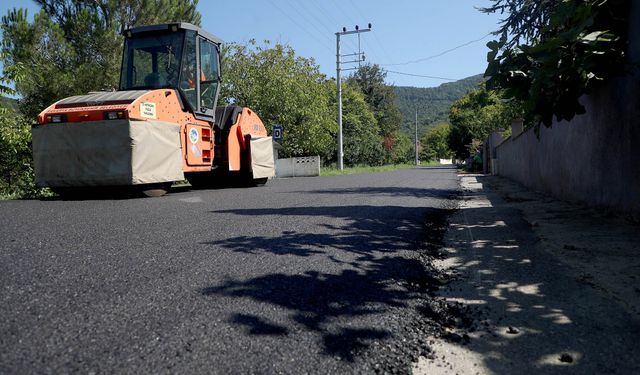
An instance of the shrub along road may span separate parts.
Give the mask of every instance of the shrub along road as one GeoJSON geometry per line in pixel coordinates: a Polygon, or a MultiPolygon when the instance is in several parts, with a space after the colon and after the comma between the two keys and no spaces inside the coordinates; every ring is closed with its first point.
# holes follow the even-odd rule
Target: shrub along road
{"type": "Polygon", "coordinates": [[[67,372],[106,373],[270,373],[410,371],[411,362],[428,349],[425,337],[435,329],[419,308],[429,299],[430,284],[438,281],[424,268],[442,235],[459,184],[455,169],[451,168],[420,168],[375,174],[275,180],[263,188],[175,191],[162,198],[68,201],[0,201],[0,373],[67,372]]]}

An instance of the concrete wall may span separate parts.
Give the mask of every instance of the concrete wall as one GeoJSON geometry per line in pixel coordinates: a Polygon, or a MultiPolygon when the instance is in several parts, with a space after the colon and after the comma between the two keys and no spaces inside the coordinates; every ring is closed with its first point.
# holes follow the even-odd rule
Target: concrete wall
{"type": "Polygon", "coordinates": [[[497,146],[501,144],[504,140],[504,138],[500,132],[492,132],[484,143],[483,146],[483,173],[488,174],[497,174],[498,166],[497,151],[497,146]]]}
{"type": "Polygon", "coordinates": [[[276,159],[276,177],[280,178],[287,177],[301,177],[320,176],[320,156],[309,156],[307,157],[298,157],[282,159],[276,159]]]}
{"type": "MultiPolygon", "coordinates": [[[[582,97],[581,102],[586,106],[587,114],[575,117],[572,121],[554,122],[552,129],[541,126],[539,140],[531,129],[507,139],[496,148],[498,160],[498,174],[511,178],[535,190],[546,192],[559,198],[633,213],[636,217],[640,212],[640,69],[636,68],[627,76],[613,80],[592,95],[582,97]]],[[[631,61],[640,62],[640,2],[634,1],[632,7],[629,56],[631,61]]]]}

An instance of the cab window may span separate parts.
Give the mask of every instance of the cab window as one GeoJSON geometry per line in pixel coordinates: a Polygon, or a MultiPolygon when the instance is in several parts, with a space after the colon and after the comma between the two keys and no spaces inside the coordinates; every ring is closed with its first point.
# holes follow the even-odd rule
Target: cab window
{"type": "Polygon", "coordinates": [[[215,107],[216,96],[219,82],[218,51],[215,45],[205,40],[200,39],[200,58],[201,70],[199,80],[200,78],[201,104],[201,111],[204,112],[212,111],[215,107]]]}
{"type": "Polygon", "coordinates": [[[196,34],[192,31],[187,31],[185,41],[185,48],[182,65],[182,69],[180,77],[180,88],[184,95],[184,96],[194,110],[197,110],[197,101],[196,82],[197,78],[196,73],[197,69],[196,52],[196,34]]]}
{"type": "Polygon", "coordinates": [[[183,33],[168,33],[134,38],[125,40],[124,56],[121,73],[120,90],[140,89],[151,89],[169,87],[175,87],[178,78],[177,74],[183,41],[183,33]]]}

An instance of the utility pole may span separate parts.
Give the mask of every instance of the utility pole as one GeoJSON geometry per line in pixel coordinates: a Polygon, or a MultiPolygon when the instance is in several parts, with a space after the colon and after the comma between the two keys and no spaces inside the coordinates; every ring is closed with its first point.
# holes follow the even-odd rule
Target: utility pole
{"type": "Polygon", "coordinates": [[[337,89],[337,96],[338,118],[338,169],[342,171],[343,169],[343,150],[342,127],[342,97],[341,78],[340,73],[341,69],[340,54],[340,33],[336,33],[336,59],[337,69],[336,73],[337,89]]]}
{"type": "Polygon", "coordinates": [[[343,170],[343,153],[342,120],[342,93],[340,72],[343,70],[353,70],[358,68],[352,68],[342,69],[341,64],[353,63],[357,62],[360,67],[360,62],[365,60],[364,53],[360,51],[360,33],[371,31],[371,23],[369,23],[367,29],[359,29],[358,25],[355,26],[355,30],[347,31],[346,27],[343,27],[342,31],[335,33],[336,37],[336,71],[337,93],[338,117],[338,166],[339,170],[343,170]],[[345,55],[340,55],[340,35],[358,34],[358,52],[353,54],[345,55]],[[341,61],[341,57],[346,57],[348,56],[353,56],[357,57],[356,60],[350,61],[341,61]]]}
{"type": "MultiPolygon", "coordinates": [[[[360,56],[361,52],[361,46],[360,33],[357,34],[358,38],[358,56],[360,56]]],[[[361,66],[361,59],[358,59],[358,68],[362,67],[361,66]]]]}
{"type": "Polygon", "coordinates": [[[419,165],[418,145],[418,110],[416,106],[415,115],[415,160],[416,166],[419,165]]]}

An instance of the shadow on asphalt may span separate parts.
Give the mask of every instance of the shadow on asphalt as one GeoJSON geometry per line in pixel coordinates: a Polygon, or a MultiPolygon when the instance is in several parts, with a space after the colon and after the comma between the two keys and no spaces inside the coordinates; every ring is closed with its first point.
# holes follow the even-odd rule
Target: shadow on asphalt
{"type": "MultiPolygon", "coordinates": [[[[439,248],[451,210],[419,207],[353,205],[329,207],[297,207],[273,209],[244,209],[215,211],[240,215],[265,215],[307,217],[320,216],[345,219],[340,227],[324,224],[329,234],[286,232],[280,237],[242,236],[207,243],[216,247],[249,254],[267,253],[297,257],[326,256],[330,269],[338,269],[338,273],[309,271],[301,274],[273,273],[247,280],[234,280],[202,289],[201,294],[208,296],[226,296],[245,298],[282,307],[290,311],[291,322],[321,335],[326,355],[337,356],[349,362],[378,340],[401,339],[380,320],[375,326],[366,318],[376,314],[392,314],[394,310],[415,306],[425,293],[434,290],[437,283],[425,266],[430,249],[439,248]]],[[[395,348],[398,359],[407,368],[426,346],[422,340],[429,329],[429,322],[418,322],[419,328],[415,328],[414,341],[405,343],[395,348]]],[[[287,334],[286,327],[273,327],[260,316],[235,316],[234,321],[244,326],[252,334],[287,334]]]]}
{"type": "Polygon", "coordinates": [[[287,328],[269,322],[259,317],[247,314],[236,314],[232,320],[233,323],[247,327],[249,334],[256,335],[275,335],[275,336],[288,334],[289,332],[287,328]]]}
{"type": "Polygon", "coordinates": [[[439,198],[443,198],[443,191],[438,189],[402,187],[360,187],[358,188],[330,189],[306,191],[300,191],[295,193],[327,194],[346,195],[374,195],[394,197],[401,197],[405,196],[409,197],[426,198],[434,197],[439,198]]]}
{"type": "Polygon", "coordinates": [[[458,168],[456,165],[439,165],[435,166],[419,166],[413,167],[410,169],[414,170],[427,169],[434,170],[432,169],[440,170],[438,169],[445,170],[454,170],[458,168]]]}

